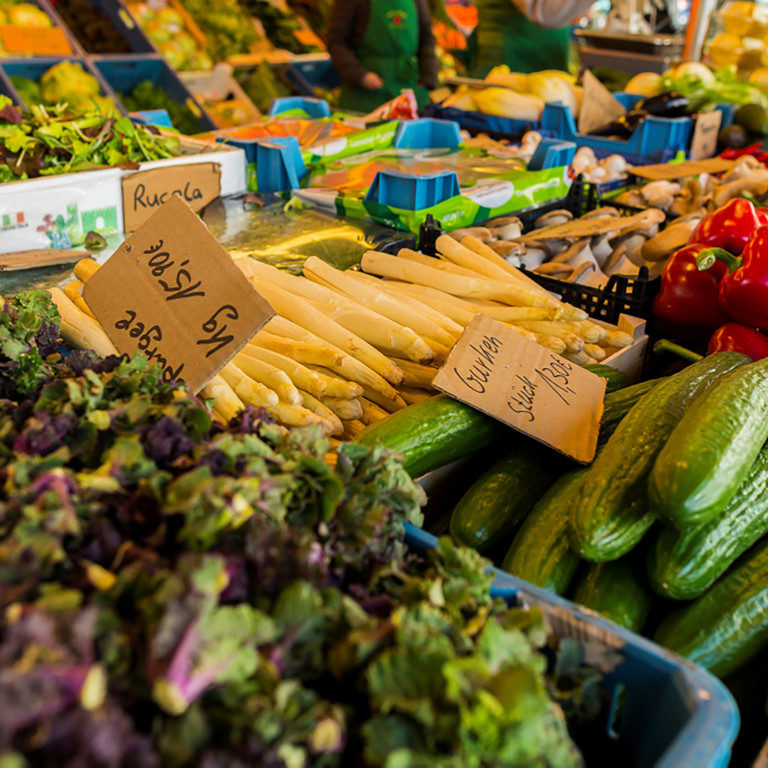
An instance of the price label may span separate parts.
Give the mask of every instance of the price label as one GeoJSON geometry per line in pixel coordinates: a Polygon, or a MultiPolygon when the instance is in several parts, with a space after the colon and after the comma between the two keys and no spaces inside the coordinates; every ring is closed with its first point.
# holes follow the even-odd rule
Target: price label
{"type": "Polygon", "coordinates": [[[590,463],[595,456],[606,385],[605,380],[526,338],[509,327],[484,315],[477,315],[454,347],[434,380],[434,386],[441,391],[493,417],[515,429],[582,463],[590,463]]]}
{"type": "Polygon", "coordinates": [[[139,350],[152,362],[161,365],[164,380],[183,379],[195,393],[219,372],[274,313],[267,301],[257,292],[188,204],[176,195],[172,197],[140,227],[86,283],[82,295],[119,352],[130,355],[139,350]]]}
{"type": "Polygon", "coordinates": [[[718,109],[711,112],[701,112],[696,118],[690,153],[692,160],[700,160],[710,158],[716,154],[717,146],[717,139],[721,124],[722,114],[718,109]]]}
{"type": "Polygon", "coordinates": [[[7,53],[16,53],[28,55],[71,55],[74,51],[63,29],[58,27],[42,28],[34,28],[4,25],[0,25],[0,42],[7,53]]]}
{"type": "Polygon", "coordinates": [[[221,185],[220,179],[221,171],[220,166],[214,163],[189,163],[181,165],[163,167],[131,174],[124,177],[122,181],[124,228],[126,232],[132,232],[146,221],[174,195],[181,197],[195,212],[199,211],[219,196],[221,185]]]}
{"type": "Polygon", "coordinates": [[[609,123],[625,113],[625,108],[588,69],[583,76],[582,104],[579,111],[578,126],[579,133],[588,133],[593,130],[609,123]]]}

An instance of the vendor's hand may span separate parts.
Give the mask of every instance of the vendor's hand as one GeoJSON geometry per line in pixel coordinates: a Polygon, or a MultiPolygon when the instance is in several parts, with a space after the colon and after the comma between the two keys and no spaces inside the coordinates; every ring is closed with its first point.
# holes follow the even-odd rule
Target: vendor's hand
{"type": "Polygon", "coordinates": [[[368,72],[362,77],[361,83],[362,87],[368,90],[379,90],[384,85],[382,78],[373,72],[368,72]]]}

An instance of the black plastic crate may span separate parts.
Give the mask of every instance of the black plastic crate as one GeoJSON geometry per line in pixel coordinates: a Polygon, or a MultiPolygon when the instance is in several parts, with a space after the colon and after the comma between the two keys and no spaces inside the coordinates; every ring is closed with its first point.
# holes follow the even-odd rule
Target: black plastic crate
{"type": "MultiPolygon", "coordinates": [[[[584,310],[593,318],[615,324],[622,313],[645,319],[651,319],[653,300],[660,288],[660,278],[650,278],[648,268],[642,267],[638,276],[632,277],[613,275],[603,289],[570,283],[522,269],[530,278],[548,290],[560,296],[563,301],[584,310]]],[[[538,217],[551,210],[564,209],[569,211],[577,218],[604,205],[614,207],[626,216],[638,213],[641,209],[615,202],[602,200],[597,187],[578,178],[573,183],[568,195],[563,199],[515,213],[523,224],[524,231],[529,231],[538,217]]],[[[419,238],[420,250],[430,255],[435,255],[434,242],[442,231],[440,223],[428,220],[421,228],[419,238]]]]}

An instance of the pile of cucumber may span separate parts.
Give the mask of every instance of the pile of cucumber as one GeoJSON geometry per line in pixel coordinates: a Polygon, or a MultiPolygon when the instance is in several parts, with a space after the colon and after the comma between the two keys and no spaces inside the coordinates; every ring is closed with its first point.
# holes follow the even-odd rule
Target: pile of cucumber
{"type": "Polygon", "coordinates": [[[754,363],[734,351],[706,357],[673,376],[621,388],[621,375],[595,368],[609,379],[597,456],[590,466],[580,468],[476,411],[441,395],[403,410],[362,432],[357,439],[367,444],[382,443],[404,454],[409,471],[418,476],[471,453],[487,452],[496,459],[459,501],[451,515],[450,531],[455,540],[479,550],[514,575],[585,605],[633,631],[641,632],[722,677],[740,668],[768,645],[768,433],[768,359],[754,363]]]}

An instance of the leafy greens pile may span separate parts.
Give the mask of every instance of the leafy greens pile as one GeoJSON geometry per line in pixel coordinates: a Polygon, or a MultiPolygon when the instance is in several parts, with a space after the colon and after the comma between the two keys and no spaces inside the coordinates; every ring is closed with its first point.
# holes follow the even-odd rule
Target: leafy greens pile
{"type": "Polygon", "coordinates": [[[250,17],[237,0],[186,0],[184,6],[194,19],[207,39],[208,48],[214,61],[223,61],[234,55],[248,53],[251,47],[257,40],[256,29],[250,17]]]}
{"type": "Polygon", "coordinates": [[[146,80],[137,84],[131,91],[120,94],[120,98],[125,108],[128,112],[147,110],[162,109],[166,110],[173,125],[179,132],[188,135],[201,132],[200,121],[186,104],[172,100],[163,88],[155,84],[150,80],[146,80]]]}
{"type": "MultiPolygon", "coordinates": [[[[63,359],[50,346],[57,316],[42,293],[31,293],[6,302],[0,320],[0,662],[0,767],[73,766],[80,768],[199,768],[382,766],[386,768],[544,766],[582,765],[546,671],[547,629],[538,610],[524,611],[490,597],[486,560],[445,540],[429,555],[409,554],[403,543],[403,521],[419,522],[423,494],[391,453],[342,443],[333,470],[324,459],[329,444],[317,430],[285,431],[251,408],[227,426],[213,424],[205,407],[178,386],[165,384],[144,359],[100,358],[78,351],[63,359]]],[[[578,685],[570,684],[567,699],[577,710],[589,701],[573,704],[578,685]]],[[[573,671],[598,678],[576,658],[573,671]]]]}
{"type": "Polygon", "coordinates": [[[728,104],[741,105],[755,103],[768,109],[768,97],[758,88],[739,78],[735,67],[726,67],[713,71],[711,78],[703,78],[694,72],[689,72],[680,76],[663,75],[661,83],[663,91],[674,91],[688,98],[690,110],[694,112],[702,109],[713,108],[718,104],[728,104]]]}
{"type": "Polygon", "coordinates": [[[135,167],[140,162],[178,156],[180,152],[178,137],[161,135],[153,128],[133,124],[127,116],[117,119],[96,112],[74,113],[64,104],[48,108],[41,105],[32,106],[30,112],[23,112],[13,105],[8,98],[0,94],[0,182],[10,181],[115,166],[135,167]]]}

